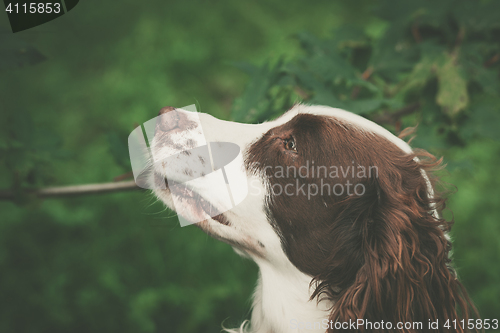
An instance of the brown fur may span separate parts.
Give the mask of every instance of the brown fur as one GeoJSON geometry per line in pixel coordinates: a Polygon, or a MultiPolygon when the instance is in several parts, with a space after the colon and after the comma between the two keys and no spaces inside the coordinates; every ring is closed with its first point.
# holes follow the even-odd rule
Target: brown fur
{"type": "MultiPolygon", "coordinates": [[[[436,181],[432,173],[443,161],[422,150],[409,155],[386,139],[372,133],[367,133],[341,121],[316,115],[300,114],[289,122],[270,131],[252,145],[247,155],[247,167],[255,172],[265,172],[271,184],[283,187],[297,180],[300,184],[320,186],[326,182],[330,185],[362,184],[367,191],[362,195],[324,195],[306,198],[300,192],[293,196],[269,195],[266,205],[269,217],[282,240],[283,247],[291,262],[302,271],[314,277],[312,284],[315,288],[311,299],[331,299],[335,302],[329,320],[343,322],[360,318],[373,322],[390,321],[394,325],[398,322],[422,322],[425,333],[429,322],[439,320],[439,332],[449,332],[442,326],[446,320],[467,320],[478,315],[463,286],[458,280],[450,259],[451,243],[444,237],[454,223],[433,215],[434,208],[438,211],[444,208],[445,198],[440,194],[428,195],[428,185],[421,171],[426,173],[433,185],[436,181]],[[278,177],[271,172],[280,166],[293,166],[297,168],[308,165],[314,166],[377,166],[377,177],[361,179],[350,174],[336,178],[307,176],[303,174],[278,177]],[[297,153],[286,149],[284,142],[292,137],[297,142],[297,153]]],[[[398,332],[417,332],[404,329],[398,332]]],[[[460,329],[450,331],[466,332],[460,329]]]]}

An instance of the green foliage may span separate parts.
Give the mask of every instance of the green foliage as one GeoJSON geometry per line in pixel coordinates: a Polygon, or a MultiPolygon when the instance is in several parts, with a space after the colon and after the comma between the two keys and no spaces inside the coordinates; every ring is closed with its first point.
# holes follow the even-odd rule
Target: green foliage
{"type": "Polygon", "coordinates": [[[448,151],[447,157],[454,162],[449,179],[459,191],[450,198],[449,207],[454,214],[455,222],[452,234],[454,245],[454,260],[459,273],[459,277],[466,286],[469,293],[483,318],[497,318],[500,311],[499,297],[500,293],[500,244],[499,240],[500,230],[498,203],[500,199],[499,193],[500,177],[497,172],[500,161],[500,144],[491,140],[475,140],[469,142],[466,149],[455,147],[448,151]]]}
{"type": "MultiPolygon", "coordinates": [[[[105,197],[106,205],[97,205],[94,198],[82,198],[48,202],[38,209],[18,211],[16,219],[2,220],[0,224],[0,243],[5,250],[0,254],[2,303],[0,315],[0,332],[197,332],[220,327],[220,322],[230,316],[234,323],[246,310],[245,302],[256,278],[254,267],[234,256],[227,258],[229,248],[224,244],[211,239],[195,228],[179,228],[176,218],[160,218],[157,213],[161,208],[159,203],[144,209],[145,193],[140,192],[132,194],[117,194],[105,197]],[[193,299],[200,304],[193,307],[193,299]]],[[[13,217],[14,206],[2,204],[3,215],[13,217]]]]}
{"type": "Polygon", "coordinates": [[[218,117],[255,123],[276,117],[297,101],[333,105],[385,122],[390,129],[420,124],[414,145],[440,151],[449,162],[450,180],[459,190],[449,203],[456,215],[455,238],[455,259],[461,276],[484,318],[498,318],[500,307],[499,193],[500,179],[496,169],[500,161],[499,137],[499,48],[498,1],[388,1],[373,7],[372,1],[318,1],[314,2],[269,0],[265,2],[217,1],[167,2],[159,0],[144,3],[124,0],[117,11],[116,3],[101,2],[98,7],[81,4],[69,14],[34,29],[10,36],[4,16],[0,15],[0,109],[0,189],[12,189],[17,192],[16,202],[0,202],[0,332],[218,332],[222,321],[231,328],[247,317],[250,298],[257,274],[255,265],[236,256],[230,247],[207,236],[194,227],[180,228],[173,214],[142,192],[40,201],[25,194],[25,188],[105,182],[130,170],[125,138],[135,125],[153,118],[162,106],[183,106],[198,102],[198,109],[218,117]],[[396,113],[410,105],[415,113],[396,113]],[[245,78],[240,69],[251,75],[244,91],[245,78]],[[326,38],[333,27],[335,35],[326,38]],[[245,65],[250,60],[258,66],[245,65]]]}
{"type": "Polygon", "coordinates": [[[456,262],[460,277],[467,287],[483,318],[497,318],[500,311],[500,270],[499,225],[500,177],[497,171],[500,153],[500,22],[500,2],[457,0],[411,2],[387,0],[375,7],[376,19],[364,28],[345,26],[335,29],[331,38],[321,39],[310,33],[301,33],[294,35],[303,52],[271,66],[268,62],[259,67],[248,67],[249,81],[247,88],[234,104],[232,117],[239,121],[260,122],[279,115],[297,102],[328,105],[354,112],[380,123],[397,133],[406,126],[418,126],[417,135],[412,145],[445,157],[451,172],[445,179],[458,187],[458,192],[451,197],[449,206],[455,214],[456,223],[453,230],[456,262]]]}
{"type": "Polygon", "coordinates": [[[0,28],[0,71],[9,70],[26,66],[34,65],[45,60],[45,57],[31,45],[11,33],[8,29],[0,28]]]}
{"type": "Polygon", "coordinates": [[[492,12],[500,13],[500,3],[494,0],[485,3],[466,1],[445,1],[404,3],[391,0],[384,2],[375,9],[379,19],[380,32],[374,37],[369,27],[364,30],[351,27],[343,27],[335,30],[333,38],[321,40],[308,33],[299,33],[296,37],[303,51],[302,55],[291,58],[288,62],[279,61],[273,66],[265,65],[249,70],[250,80],[247,88],[235,104],[233,116],[236,120],[261,122],[278,110],[285,110],[297,102],[328,105],[346,109],[401,130],[400,120],[406,125],[414,125],[418,123],[427,128],[424,141],[417,138],[417,142],[426,148],[447,147],[464,144],[473,137],[496,137],[495,130],[481,130],[497,126],[492,120],[498,120],[500,102],[499,89],[500,20],[493,19],[492,12]],[[413,105],[411,111],[405,112],[404,108],[413,105]],[[490,104],[489,112],[483,109],[490,104]],[[252,110],[245,114],[241,110],[252,110]]]}
{"type": "Polygon", "coordinates": [[[67,15],[41,26],[12,35],[9,31],[6,15],[0,15],[0,171],[0,190],[13,189],[17,192],[16,202],[0,201],[0,332],[38,333],[45,332],[180,332],[184,333],[219,332],[223,321],[226,327],[238,326],[247,316],[258,271],[253,263],[236,255],[230,246],[210,238],[194,226],[180,228],[177,219],[145,192],[41,200],[25,195],[25,188],[107,182],[130,171],[126,136],[139,124],[153,118],[163,105],[183,106],[196,103],[199,110],[227,120],[232,101],[242,92],[246,77],[230,63],[237,61],[260,61],[270,54],[297,53],[294,40],[287,37],[301,28],[322,34],[341,22],[350,10],[339,2],[319,1],[317,7],[298,0],[288,1],[285,8],[279,0],[268,0],[264,4],[227,0],[178,2],[155,0],[146,3],[132,0],[94,4],[83,2],[67,15]]]}

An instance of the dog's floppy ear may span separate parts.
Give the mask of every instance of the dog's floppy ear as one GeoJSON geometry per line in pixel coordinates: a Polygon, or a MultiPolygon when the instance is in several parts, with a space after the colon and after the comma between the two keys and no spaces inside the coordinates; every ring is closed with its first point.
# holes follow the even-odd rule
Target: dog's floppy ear
{"type": "MultiPolygon", "coordinates": [[[[460,327],[454,328],[453,320],[467,319],[477,313],[450,264],[451,243],[445,235],[452,224],[439,217],[435,210],[444,205],[444,200],[435,194],[429,195],[430,182],[429,177],[431,169],[441,163],[428,153],[421,153],[425,155],[423,160],[415,160],[413,155],[403,155],[391,161],[391,167],[379,169],[379,176],[366,184],[366,193],[362,196],[352,196],[340,203],[341,209],[329,231],[335,248],[323,264],[324,271],[315,277],[316,288],[313,297],[325,295],[335,302],[330,315],[330,320],[340,328],[341,323],[352,321],[360,323],[355,331],[380,332],[418,332],[427,331],[440,332],[451,331],[444,326],[447,322],[455,333],[467,331],[460,327]],[[438,327],[428,326],[438,320],[438,327]],[[380,327],[382,321],[387,324],[380,327]],[[398,323],[403,323],[401,327],[397,327],[398,323]]],[[[346,331],[345,329],[335,329],[335,325],[330,325],[329,332],[346,331]]]]}

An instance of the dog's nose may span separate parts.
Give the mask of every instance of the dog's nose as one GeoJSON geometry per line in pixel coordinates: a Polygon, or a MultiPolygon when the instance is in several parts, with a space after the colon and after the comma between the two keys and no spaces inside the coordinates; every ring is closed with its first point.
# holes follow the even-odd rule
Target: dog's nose
{"type": "Polygon", "coordinates": [[[175,111],[175,107],[168,106],[162,108],[159,113],[159,117],[158,118],[157,123],[159,127],[162,131],[167,132],[179,127],[179,113],[177,112],[172,112],[170,111],[175,111]]]}

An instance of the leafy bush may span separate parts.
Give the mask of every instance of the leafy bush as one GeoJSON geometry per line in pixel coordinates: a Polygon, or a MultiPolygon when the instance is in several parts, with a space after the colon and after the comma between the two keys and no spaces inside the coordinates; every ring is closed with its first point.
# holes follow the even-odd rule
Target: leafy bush
{"type": "Polygon", "coordinates": [[[193,95],[203,104],[201,110],[227,119],[232,99],[239,94],[244,76],[223,62],[234,59],[261,59],[268,54],[287,54],[287,59],[271,59],[263,66],[239,65],[250,74],[249,84],[232,109],[233,120],[252,122],[267,120],[299,101],[342,107],[383,123],[394,130],[420,123],[415,146],[440,149],[460,167],[452,171],[452,181],[460,190],[451,203],[458,220],[454,229],[455,257],[462,278],[485,318],[498,318],[500,286],[498,202],[500,151],[498,143],[480,137],[498,138],[498,106],[499,34],[497,1],[481,2],[449,1],[429,2],[391,1],[370,9],[365,7],[371,0],[305,2],[269,0],[263,3],[234,1],[149,2],[147,6],[132,0],[120,2],[119,20],[108,19],[117,15],[115,3],[104,2],[95,8],[80,6],[69,15],[18,37],[30,43],[8,39],[0,29],[0,188],[15,190],[17,202],[0,201],[0,332],[217,332],[223,319],[230,328],[245,319],[257,273],[254,264],[237,257],[229,246],[208,237],[195,228],[179,228],[174,216],[143,193],[127,193],[41,201],[26,195],[24,188],[104,182],[130,170],[125,139],[135,124],[154,117],[161,106],[193,104],[193,95]],[[296,35],[302,49],[300,55],[286,36],[302,28],[315,32],[296,35]],[[332,40],[313,37],[340,24],[332,40]],[[38,65],[4,72],[6,62],[14,61],[16,66],[29,66],[46,59],[38,65]],[[348,28],[342,22],[356,22],[348,28]]]}
{"type": "Polygon", "coordinates": [[[332,106],[345,109],[390,126],[398,132],[403,126],[421,124],[419,144],[427,148],[463,145],[475,137],[487,137],[500,140],[500,134],[496,127],[500,122],[499,106],[500,34],[500,3],[494,0],[484,4],[476,1],[446,1],[406,2],[390,0],[374,9],[380,21],[364,31],[358,28],[342,27],[334,31],[334,38],[322,40],[308,33],[301,33],[296,36],[304,54],[287,61],[268,62],[260,67],[239,64],[250,76],[250,81],[244,93],[235,103],[232,115],[236,121],[260,122],[287,109],[298,101],[332,106]]]}
{"type": "Polygon", "coordinates": [[[309,33],[299,33],[296,37],[303,51],[301,55],[275,61],[269,60],[261,66],[238,64],[250,77],[246,90],[234,103],[232,117],[237,121],[260,122],[279,115],[297,102],[327,105],[352,111],[381,124],[397,133],[407,126],[418,126],[417,135],[412,145],[426,149],[435,154],[444,155],[451,170],[451,177],[445,179],[458,186],[459,192],[451,197],[450,207],[456,214],[456,223],[453,232],[455,247],[455,263],[458,267],[460,277],[467,287],[483,318],[497,318],[500,308],[497,295],[500,295],[500,261],[498,209],[500,178],[495,170],[500,160],[500,93],[500,1],[483,2],[463,0],[412,2],[388,0],[373,9],[378,19],[364,30],[358,28],[345,26],[335,30],[331,39],[320,39],[309,33]]]}

